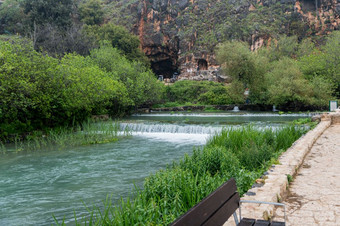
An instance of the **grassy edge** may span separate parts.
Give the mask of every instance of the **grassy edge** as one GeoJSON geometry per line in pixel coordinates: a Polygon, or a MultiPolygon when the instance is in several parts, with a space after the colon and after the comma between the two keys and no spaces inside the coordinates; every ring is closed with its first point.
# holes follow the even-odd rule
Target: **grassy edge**
{"type": "MultiPolygon", "coordinates": [[[[119,132],[120,128],[120,125],[118,121],[109,120],[109,121],[97,121],[88,120],[80,125],[73,127],[63,127],[52,129],[44,133],[39,133],[27,136],[24,141],[18,138],[14,138],[14,142],[6,145],[0,142],[0,152],[4,153],[15,152],[28,151],[58,149],[58,150],[67,148],[72,147],[83,146],[95,144],[100,144],[113,142],[117,141],[121,135],[119,132]]],[[[130,132],[125,130],[122,135],[125,136],[129,136],[130,132]]]]}

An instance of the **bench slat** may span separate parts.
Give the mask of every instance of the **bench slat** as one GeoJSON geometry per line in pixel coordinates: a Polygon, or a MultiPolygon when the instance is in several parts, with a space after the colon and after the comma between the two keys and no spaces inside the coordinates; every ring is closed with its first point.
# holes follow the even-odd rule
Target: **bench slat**
{"type": "Polygon", "coordinates": [[[252,226],[254,225],[256,220],[254,219],[246,218],[242,218],[239,224],[237,225],[240,226],[252,226]]]}
{"type": "Polygon", "coordinates": [[[275,221],[271,222],[263,220],[257,220],[257,221],[254,219],[246,218],[242,218],[241,222],[236,226],[254,226],[252,225],[257,226],[267,225],[274,226],[285,226],[285,222],[277,222],[275,221]]]}
{"type": "Polygon", "coordinates": [[[270,222],[269,221],[261,220],[257,220],[254,226],[269,226],[270,224],[270,222]]]}
{"type": "Polygon", "coordinates": [[[223,225],[235,211],[239,206],[239,202],[240,198],[238,193],[235,193],[221,208],[217,210],[213,216],[208,219],[204,224],[203,222],[203,226],[214,226],[223,225]]]}
{"type": "MultiPolygon", "coordinates": [[[[174,222],[173,221],[172,226],[185,226],[200,225],[205,222],[220,208],[232,197],[237,198],[238,196],[236,184],[235,180],[232,178],[222,185],[216,190],[209,195],[183,215],[174,222]],[[234,195],[237,194],[237,197],[234,195]]],[[[232,205],[233,209],[230,209],[231,213],[229,215],[225,215],[223,219],[228,219],[233,212],[238,208],[238,199],[237,202],[237,206],[232,205]]]]}
{"type": "Polygon", "coordinates": [[[271,224],[271,226],[285,226],[285,222],[274,222],[274,220],[271,224]]]}

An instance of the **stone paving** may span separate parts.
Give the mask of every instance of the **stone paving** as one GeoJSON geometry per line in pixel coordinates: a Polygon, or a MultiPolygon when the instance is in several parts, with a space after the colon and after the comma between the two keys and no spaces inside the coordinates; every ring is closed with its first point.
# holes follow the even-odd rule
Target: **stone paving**
{"type": "Polygon", "coordinates": [[[325,226],[330,225],[340,225],[340,124],[333,124],[319,137],[306,157],[294,180],[289,187],[289,193],[284,203],[287,205],[287,225],[321,225],[325,226]]]}

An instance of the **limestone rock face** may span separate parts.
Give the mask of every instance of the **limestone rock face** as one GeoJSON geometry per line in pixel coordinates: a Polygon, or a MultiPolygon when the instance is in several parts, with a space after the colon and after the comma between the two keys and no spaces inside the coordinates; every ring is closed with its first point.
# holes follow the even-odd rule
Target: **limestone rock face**
{"type": "Polygon", "coordinates": [[[182,79],[190,79],[198,76],[208,80],[217,80],[219,67],[215,59],[214,51],[218,43],[228,40],[241,40],[249,43],[253,51],[268,43],[277,35],[281,34],[296,35],[301,38],[311,35],[323,35],[339,28],[340,0],[217,0],[121,0],[119,1],[111,1],[111,5],[119,10],[116,16],[124,19],[115,21],[127,21],[124,25],[129,26],[134,33],[140,37],[142,49],[150,59],[154,72],[167,78],[172,78],[175,73],[180,73],[182,79]]]}

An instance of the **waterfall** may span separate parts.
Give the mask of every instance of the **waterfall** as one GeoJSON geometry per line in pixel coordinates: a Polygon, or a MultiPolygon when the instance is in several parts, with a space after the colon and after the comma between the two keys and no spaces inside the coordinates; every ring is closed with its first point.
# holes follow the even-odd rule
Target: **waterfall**
{"type": "Polygon", "coordinates": [[[123,131],[127,130],[135,132],[150,133],[165,133],[180,134],[178,133],[185,134],[213,134],[222,130],[222,126],[218,126],[190,125],[168,124],[161,124],[157,123],[153,124],[137,123],[120,123],[121,130],[123,131]]]}
{"type": "Polygon", "coordinates": [[[234,106],[234,109],[231,111],[235,112],[239,112],[240,111],[238,106],[234,106]]]}

